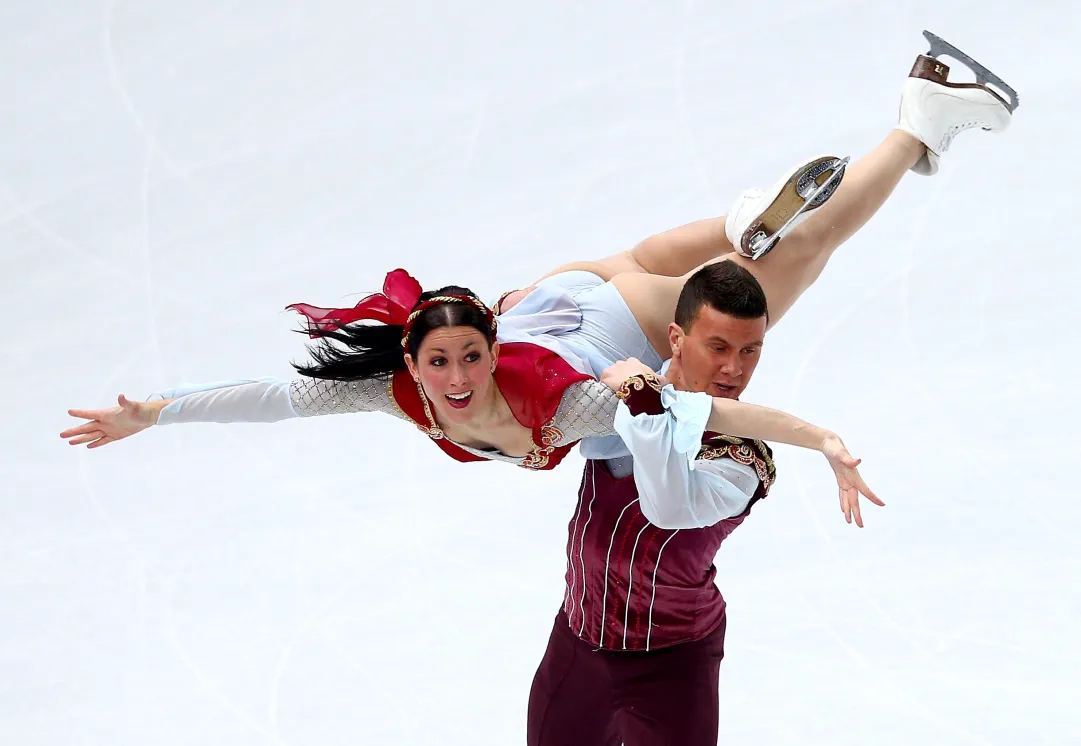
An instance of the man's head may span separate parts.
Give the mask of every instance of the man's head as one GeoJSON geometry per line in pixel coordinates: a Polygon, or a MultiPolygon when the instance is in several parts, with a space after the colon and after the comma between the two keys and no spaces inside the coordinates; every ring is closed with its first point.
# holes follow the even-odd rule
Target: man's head
{"type": "Polygon", "coordinates": [[[677,388],[690,391],[703,391],[711,395],[735,399],[745,389],[758,362],[768,322],[766,296],[761,286],[752,274],[733,261],[719,261],[708,265],[696,272],[684,285],[677,304],[674,323],[668,329],[673,358],[667,376],[677,388]]]}

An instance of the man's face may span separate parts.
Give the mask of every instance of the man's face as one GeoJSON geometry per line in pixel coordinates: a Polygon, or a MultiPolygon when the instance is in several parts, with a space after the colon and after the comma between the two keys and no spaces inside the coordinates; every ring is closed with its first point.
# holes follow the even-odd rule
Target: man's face
{"type": "Polygon", "coordinates": [[[713,396],[737,399],[749,383],[760,356],[767,325],[767,316],[751,319],[741,319],[721,312],[707,305],[702,305],[688,331],[673,323],[669,328],[670,341],[672,349],[674,373],[679,380],[672,382],[679,388],[690,391],[705,392],[713,396]]]}

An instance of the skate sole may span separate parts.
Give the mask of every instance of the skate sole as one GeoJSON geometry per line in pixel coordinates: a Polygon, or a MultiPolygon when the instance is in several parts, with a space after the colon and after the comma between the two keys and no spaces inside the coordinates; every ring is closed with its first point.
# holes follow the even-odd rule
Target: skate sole
{"type": "Polygon", "coordinates": [[[831,198],[842,181],[847,159],[840,159],[833,157],[822,157],[810,162],[791,176],[765,211],[744,232],[741,242],[741,247],[745,253],[756,260],[772,249],[781,238],[804,218],[831,198]],[[809,202],[808,197],[832,179],[832,183],[809,202]],[[840,169],[835,168],[839,161],[843,161],[840,169]],[[836,171],[837,178],[833,178],[836,171]]]}

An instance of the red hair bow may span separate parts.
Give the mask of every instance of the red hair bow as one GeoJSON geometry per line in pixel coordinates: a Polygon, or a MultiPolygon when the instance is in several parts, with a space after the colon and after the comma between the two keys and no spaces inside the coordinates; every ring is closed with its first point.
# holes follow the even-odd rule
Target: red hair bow
{"type": "Polygon", "coordinates": [[[422,292],[420,283],[404,270],[399,268],[386,275],[382,292],[368,296],[351,308],[321,308],[301,303],[288,305],[287,310],[297,311],[307,318],[309,331],[334,331],[340,326],[358,321],[369,320],[404,327],[422,292]]]}

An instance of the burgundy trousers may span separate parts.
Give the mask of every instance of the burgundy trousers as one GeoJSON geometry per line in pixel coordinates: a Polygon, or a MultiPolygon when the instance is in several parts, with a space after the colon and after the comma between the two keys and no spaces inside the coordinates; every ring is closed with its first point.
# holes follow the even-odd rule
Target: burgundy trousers
{"type": "Polygon", "coordinates": [[[533,681],[528,708],[527,742],[529,746],[708,746],[716,746],[718,738],[718,684],[726,624],[724,617],[714,631],[702,639],[650,652],[597,650],[573,634],[563,610],[557,615],[549,644],[533,681]]]}

